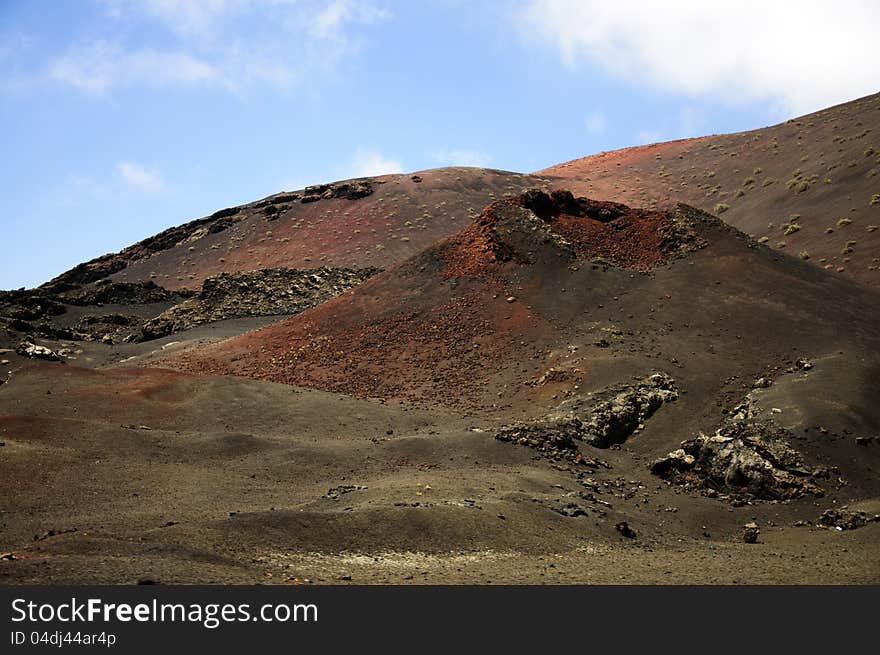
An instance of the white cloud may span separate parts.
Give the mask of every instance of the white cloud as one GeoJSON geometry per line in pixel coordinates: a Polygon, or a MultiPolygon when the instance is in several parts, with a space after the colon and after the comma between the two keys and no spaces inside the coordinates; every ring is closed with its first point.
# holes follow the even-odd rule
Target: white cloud
{"type": "Polygon", "coordinates": [[[133,162],[124,161],[117,164],[117,171],[122,179],[125,183],[140,190],[153,193],[165,190],[165,184],[161,174],[157,169],[143,166],[133,162]]]}
{"type": "Polygon", "coordinates": [[[147,82],[163,85],[179,83],[190,84],[211,84],[219,81],[219,75],[212,66],[187,54],[179,52],[160,52],[148,49],[127,53],[117,45],[104,41],[74,46],[50,63],[49,74],[51,79],[74,87],[81,91],[98,95],[104,93],[109,87],[147,82]]]}
{"type": "Polygon", "coordinates": [[[518,17],[525,34],[553,45],[569,68],[587,60],[620,77],[639,83],[645,82],[664,90],[694,95],[715,95],[726,101],[772,101],[788,112],[804,113],[880,90],[880,42],[875,34],[880,21],[880,4],[873,0],[854,0],[832,4],[819,0],[803,0],[794,4],[780,0],[743,0],[726,4],[701,0],[667,0],[663,2],[642,2],[635,0],[527,0],[518,17]]]}
{"type": "Polygon", "coordinates": [[[386,156],[375,150],[360,148],[353,156],[345,170],[348,177],[369,177],[395,173],[400,173],[404,170],[402,164],[397,160],[386,156]]]}
{"type": "Polygon", "coordinates": [[[390,15],[388,11],[362,2],[356,2],[352,0],[333,0],[316,15],[309,28],[314,35],[320,38],[325,38],[339,39],[343,34],[346,22],[354,22],[366,24],[371,24],[386,18],[390,15]]]}
{"type": "Polygon", "coordinates": [[[490,156],[482,150],[476,149],[454,149],[443,149],[432,152],[431,157],[441,164],[448,166],[463,166],[486,167],[491,160],[490,156]]]}
{"type": "Polygon", "coordinates": [[[598,134],[604,132],[607,127],[607,122],[603,114],[598,111],[593,111],[585,120],[585,127],[587,131],[593,134],[598,134]]]}
{"type": "Polygon", "coordinates": [[[319,77],[333,71],[342,58],[357,52],[360,46],[357,29],[387,18],[387,12],[375,8],[369,0],[102,0],[117,37],[73,44],[47,64],[48,78],[88,93],[103,94],[116,87],[135,85],[168,86],[210,86],[239,94],[257,86],[266,86],[287,92],[307,77],[319,77]],[[148,35],[151,40],[134,43],[123,35],[148,35]]]}

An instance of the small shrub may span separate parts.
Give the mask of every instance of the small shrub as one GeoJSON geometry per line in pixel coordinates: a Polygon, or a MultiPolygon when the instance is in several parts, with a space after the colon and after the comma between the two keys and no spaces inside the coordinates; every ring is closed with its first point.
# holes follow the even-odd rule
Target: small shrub
{"type": "Polygon", "coordinates": [[[877,230],[879,226],[875,225],[868,225],[866,229],[869,233],[871,233],[877,230]]]}
{"type": "Polygon", "coordinates": [[[776,179],[768,177],[763,180],[762,185],[764,187],[771,185],[776,182],[776,179]]]}
{"type": "Polygon", "coordinates": [[[785,237],[794,233],[799,231],[802,227],[798,224],[793,223],[786,226],[783,233],[785,237]]]}
{"type": "Polygon", "coordinates": [[[847,226],[851,224],[852,224],[852,220],[848,218],[844,217],[837,220],[837,227],[840,228],[847,226]]]}
{"type": "Polygon", "coordinates": [[[799,253],[799,257],[804,260],[806,260],[810,259],[810,256],[808,252],[804,250],[799,253]]]}
{"type": "Polygon", "coordinates": [[[757,240],[759,244],[760,243],[763,244],[768,242],[770,237],[764,236],[757,240]]]}
{"type": "Polygon", "coordinates": [[[871,198],[870,205],[873,205],[880,204],[880,193],[876,194],[873,194],[871,198]]]}
{"type": "Polygon", "coordinates": [[[729,209],[730,207],[728,204],[724,203],[719,203],[715,205],[714,209],[714,213],[719,214],[723,213],[729,209]]]}
{"type": "Polygon", "coordinates": [[[755,184],[756,180],[752,177],[750,176],[745,178],[743,182],[743,186],[747,186],[755,184]]]}

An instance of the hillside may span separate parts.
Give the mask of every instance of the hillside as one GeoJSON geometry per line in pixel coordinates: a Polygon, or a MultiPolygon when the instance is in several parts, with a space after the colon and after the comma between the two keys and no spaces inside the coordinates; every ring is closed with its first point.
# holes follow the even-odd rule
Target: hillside
{"type": "Polygon", "coordinates": [[[868,354],[880,335],[880,307],[876,294],[753,241],[712,216],[682,205],[669,210],[637,210],[621,205],[573,198],[570,194],[533,192],[491,204],[473,225],[327,303],[278,324],[181,356],[185,368],[214,373],[229,373],[348,393],[493,412],[534,411],[555,396],[603,385],[610,378],[661,368],[680,369],[683,380],[692,380],[694,392],[715,400],[733,377],[737,388],[749,383],[767,368],[798,354],[815,358],[844,348],[868,354]]]}
{"type": "Polygon", "coordinates": [[[43,286],[49,292],[106,278],[119,283],[150,280],[167,289],[198,289],[205,278],[222,273],[281,267],[308,269],[321,267],[384,268],[415,253],[430,243],[462,228],[493,198],[515,193],[534,183],[529,176],[489,169],[467,168],[443,168],[406,175],[393,175],[318,185],[299,191],[283,192],[249,204],[218,210],[214,214],[167,230],[116,253],[105,255],[67,271],[43,286]]]}
{"type": "Polygon", "coordinates": [[[575,193],[642,206],[661,206],[680,201],[718,215],[730,224],[772,247],[875,288],[880,288],[880,93],[771,126],[750,131],[654,144],[601,153],[549,167],[535,174],[551,179],[555,187],[572,189],[575,193]]]}
{"type": "Polygon", "coordinates": [[[603,153],[528,175],[476,168],[450,168],[342,181],[282,193],[176,226],[122,250],[79,265],[36,289],[0,293],[0,583],[399,583],[878,583],[876,545],[880,530],[880,291],[877,287],[876,129],[880,96],[873,96],[770,128],[603,153]]]}

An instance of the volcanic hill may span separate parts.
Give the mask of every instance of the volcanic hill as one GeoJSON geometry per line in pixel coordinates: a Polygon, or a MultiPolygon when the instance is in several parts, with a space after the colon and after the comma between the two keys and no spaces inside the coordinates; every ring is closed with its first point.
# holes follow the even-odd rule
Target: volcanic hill
{"type": "Polygon", "coordinates": [[[772,247],[876,288],[880,288],[880,94],[875,94],[766,128],[627,148],[598,154],[555,165],[535,173],[552,179],[554,187],[571,189],[574,193],[643,206],[660,206],[681,201],[722,217],[725,221],[772,247]]]}
{"type": "Polygon", "coordinates": [[[528,175],[476,168],[450,168],[322,184],[225,209],[77,266],[36,289],[0,293],[0,583],[474,583],[479,582],[878,583],[880,523],[880,310],[876,131],[880,96],[872,96],[766,129],[606,152],[528,175]]]}
{"type": "Polygon", "coordinates": [[[410,175],[391,175],[312,186],[300,191],[279,193],[252,203],[219,210],[211,215],[164,231],[116,253],[107,254],[73,268],[42,286],[50,292],[105,279],[120,283],[150,280],[167,289],[198,289],[206,278],[221,273],[281,267],[311,269],[323,266],[355,268],[385,267],[414,254],[432,242],[462,229],[492,198],[515,194],[537,182],[530,176],[490,169],[468,168],[441,168],[410,175]]]}

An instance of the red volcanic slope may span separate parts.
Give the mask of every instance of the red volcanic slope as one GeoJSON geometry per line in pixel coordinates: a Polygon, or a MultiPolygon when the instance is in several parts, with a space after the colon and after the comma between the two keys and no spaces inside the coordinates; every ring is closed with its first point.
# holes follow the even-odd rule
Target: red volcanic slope
{"type": "Polygon", "coordinates": [[[717,397],[731,379],[752,381],[771,362],[791,358],[794,351],[814,355],[841,347],[880,346],[880,304],[875,293],[759,245],[705,213],[683,206],[667,211],[632,210],[624,206],[533,192],[491,205],[472,226],[323,305],[263,329],[167,358],[159,363],[197,372],[233,374],[358,395],[518,414],[540,411],[565,396],[659,368],[670,369],[695,396],[717,397]]]}
{"type": "Polygon", "coordinates": [[[571,189],[577,194],[647,207],[660,207],[682,202],[722,216],[727,222],[771,246],[873,287],[880,285],[880,147],[880,96],[874,95],[765,129],[654,144],[607,152],[556,165],[531,176],[488,169],[447,167],[412,175],[392,175],[347,183],[372,185],[370,195],[322,199],[316,202],[287,201],[285,192],[171,229],[122,251],[79,266],[67,280],[86,274],[85,283],[108,275],[119,281],[152,279],[168,289],[198,288],[204,278],[225,271],[251,270],[263,267],[375,266],[384,269],[465,228],[487,202],[534,187],[571,189]],[[281,210],[267,215],[266,202],[281,210]]]}
{"type": "MultiPolygon", "coordinates": [[[[368,267],[386,268],[469,224],[484,205],[496,198],[515,194],[538,183],[530,176],[488,169],[459,167],[423,171],[415,175],[390,175],[353,182],[369,185],[372,191],[361,197],[322,198],[313,202],[302,202],[296,193],[281,193],[256,202],[230,209],[170,230],[120,252],[77,267],[103,269],[91,275],[93,280],[107,275],[115,281],[153,280],[167,289],[198,289],[205,278],[226,271],[245,271],[268,267],[317,268],[323,266],[368,267]],[[269,204],[277,212],[267,214],[269,204]]],[[[76,269],[56,278],[56,282],[80,273],[76,269]]]]}
{"type": "Polygon", "coordinates": [[[555,187],[572,189],[575,193],[642,206],[663,206],[680,201],[719,215],[730,224],[776,248],[877,289],[880,284],[880,93],[763,129],[646,145],[598,154],[552,166],[536,173],[550,179],[555,187]]]}

